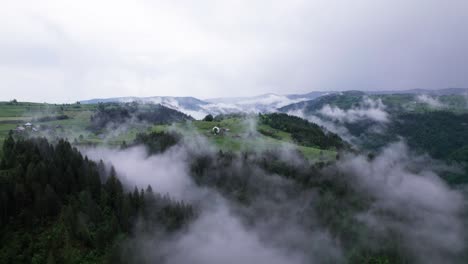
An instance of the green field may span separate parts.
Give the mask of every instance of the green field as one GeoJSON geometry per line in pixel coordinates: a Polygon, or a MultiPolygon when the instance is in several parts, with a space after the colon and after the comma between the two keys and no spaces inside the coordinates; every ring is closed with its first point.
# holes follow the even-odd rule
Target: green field
{"type": "Polygon", "coordinates": [[[3,143],[3,140],[8,134],[10,130],[14,130],[17,127],[29,122],[36,126],[43,126],[56,127],[58,124],[64,128],[57,132],[57,136],[63,136],[70,137],[83,132],[88,124],[91,115],[95,108],[95,105],[65,104],[58,105],[56,104],[31,103],[21,102],[17,103],[5,102],[0,102],[0,139],[3,143]],[[68,119],[47,121],[42,122],[36,120],[46,117],[54,117],[64,115],[68,116],[68,119]]]}
{"type": "Polygon", "coordinates": [[[35,126],[52,128],[53,134],[51,130],[34,132],[34,135],[39,136],[66,138],[71,141],[81,144],[95,144],[118,145],[124,142],[131,143],[135,138],[137,133],[153,131],[162,131],[175,130],[183,134],[203,136],[217,148],[224,151],[262,151],[276,149],[296,149],[309,159],[314,160],[330,160],[335,158],[337,152],[333,150],[323,150],[316,148],[296,145],[290,134],[263,124],[257,126],[254,117],[245,119],[239,117],[227,118],[220,121],[195,121],[170,125],[153,125],[133,124],[124,128],[100,133],[93,133],[87,129],[90,123],[90,118],[97,105],[65,104],[61,105],[23,102],[16,103],[6,102],[0,102],[0,139],[1,143],[11,130],[15,130],[19,126],[23,126],[26,122],[30,122],[35,126]],[[47,121],[41,122],[36,120],[46,117],[54,117],[66,114],[69,119],[47,121]],[[212,130],[215,125],[226,131],[218,135],[213,135],[212,130]]]}
{"type": "Polygon", "coordinates": [[[262,151],[278,149],[296,149],[302,153],[307,159],[316,161],[321,160],[331,160],[335,159],[337,152],[333,150],[322,150],[318,148],[303,146],[299,146],[294,143],[290,134],[283,131],[278,130],[266,125],[261,125],[257,126],[255,119],[232,118],[228,118],[221,121],[196,121],[185,123],[181,123],[170,126],[158,125],[153,127],[152,130],[157,132],[170,130],[174,130],[184,134],[188,134],[193,136],[202,135],[215,145],[219,149],[225,151],[262,151]],[[215,126],[229,130],[216,135],[211,131],[215,126]],[[257,131],[266,130],[274,136],[265,136],[257,131]]]}

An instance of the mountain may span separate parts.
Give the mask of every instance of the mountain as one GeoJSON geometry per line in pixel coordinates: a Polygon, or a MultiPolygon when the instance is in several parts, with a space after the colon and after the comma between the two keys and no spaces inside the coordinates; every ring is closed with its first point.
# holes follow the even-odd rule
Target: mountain
{"type": "Polygon", "coordinates": [[[90,129],[94,131],[99,131],[105,128],[110,128],[114,129],[123,124],[135,120],[146,122],[153,124],[168,124],[188,120],[193,120],[192,117],[174,109],[158,104],[147,104],[145,105],[129,103],[122,104],[111,103],[98,105],[95,113],[90,118],[91,122],[90,129]]]}
{"type": "Polygon", "coordinates": [[[243,112],[271,112],[276,111],[277,108],[285,106],[294,103],[310,99],[311,97],[304,96],[302,97],[299,95],[291,96],[295,99],[291,99],[288,95],[281,95],[270,93],[257,96],[249,97],[220,98],[210,99],[205,100],[212,104],[207,106],[208,109],[216,109],[219,111],[232,109],[233,110],[237,110],[243,112]]]}
{"type": "Polygon", "coordinates": [[[463,95],[468,94],[468,88],[446,88],[442,89],[420,89],[398,90],[376,91],[369,91],[365,93],[369,94],[417,94],[438,95],[463,95]]]}
{"type": "Polygon", "coordinates": [[[312,100],[304,101],[287,105],[278,109],[281,112],[286,112],[298,110],[302,110],[306,113],[310,113],[319,110],[324,106],[328,104],[331,105],[338,106],[341,108],[348,108],[352,105],[359,102],[366,93],[359,91],[344,91],[346,92],[341,92],[324,95],[320,97],[316,98],[312,100]]]}
{"type": "Polygon", "coordinates": [[[312,92],[306,94],[280,95],[271,93],[250,97],[218,98],[202,100],[192,97],[174,97],[164,96],[142,97],[123,97],[111,98],[95,99],[80,101],[83,104],[91,104],[115,102],[121,103],[136,102],[145,104],[147,103],[160,104],[164,106],[184,113],[190,115],[196,119],[201,119],[208,114],[212,114],[216,115],[243,112],[251,113],[268,112],[274,112],[280,107],[299,102],[316,98],[329,92],[312,92]]]}
{"type": "Polygon", "coordinates": [[[311,111],[319,109],[326,104],[343,104],[348,107],[358,99],[364,95],[375,96],[392,95],[411,96],[422,94],[434,96],[451,95],[461,95],[468,94],[468,89],[462,88],[449,88],[445,89],[433,90],[423,89],[384,91],[315,91],[303,94],[290,94],[282,95],[271,93],[248,97],[230,97],[214,98],[202,100],[194,97],[178,97],[164,96],[142,97],[125,97],[94,99],[81,101],[82,104],[95,104],[101,102],[117,102],[121,103],[132,102],[160,104],[164,106],[184,113],[190,115],[196,119],[201,119],[208,114],[217,115],[243,112],[244,113],[266,113],[280,111],[282,112],[307,108],[306,109],[311,111]]]}
{"type": "Polygon", "coordinates": [[[336,93],[338,93],[338,91],[314,91],[304,94],[292,94],[286,95],[288,98],[292,100],[303,99],[311,100],[325,95],[336,93]]]}
{"type": "Polygon", "coordinates": [[[80,101],[80,103],[85,104],[110,103],[121,103],[136,102],[146,104],[150,103],[155,104],[160,104],[164,106],[184,113],[192,116],[195,118],[199,119],[203,117],[207,114],[204,110],[202,106],[207,105],[208,103],[193,97],[182,97],[160,96],[155,96],[151,97],[125,97],[107,98],[95,99],[80,101]]]}
{"type": "Polygon", "coordinates": [[[314,99],[302,101],[278,108],[278,111],[283,112],[295,111],[300,110],[307,114],[318,111],[327,105],[333,106],[345,110],[356,106],[361,103],[365,97],[381,100],[387,110],[398,111],[412,111],[424,109],[442,109],[459,112],[465,112],[468,101],[468,89],[462,88],[449,88],[436,90],[422,89],[403,90],[387,91],[347,91],[325,94],[314,99]]]}

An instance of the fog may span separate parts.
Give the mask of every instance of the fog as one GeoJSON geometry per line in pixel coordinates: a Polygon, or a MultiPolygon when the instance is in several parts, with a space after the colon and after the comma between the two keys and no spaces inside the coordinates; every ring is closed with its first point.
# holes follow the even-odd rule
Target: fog
{"type": "Polygon", "coordinates": [[[317,112],[320,114],[335,121],[353,123],[366,119],[367,119],[379,122],[388,122],[388,114],[385,110],[385,106],[380,99],[372,99],[365,96],[362,101],[359,105],[345,110],[340,108],[336,106],[325,105],[317,112]]]}
{"type": "Polygon", "coordinates": [[[416,98],[416,100],[422,103],[424,103],[428,105],[431,108],[439,109],[445,107],[445,105],[436,98],[434,98],[428,95],[422,94],[423,95],[418,95],[416,98]]]}
{"type": "Polygon", "coordinates": [[[337,164],[338,169],[351,175],[356,182],[355,188],[372,195],[375,199],[372,203],[370,210],[357,216],[362,221],[371,227],[377,234],[388,235],[396,230],[403,238],[404,246],[419,259],[420,263],[458,263],[457,255],[465,246],[463,223],[461,216],[462,210],[466,205],[460,192],[451,189],[428,165],[432,162],[426,157],[414,157],[402,141],[388,146],[372,162],[361,156],[350,156],[337,164]]]}
{"type": "MultiPolygon", "coordinates": [[[[86,155],[95,160],[101,159],[114,166],[127,188],[131,189],[135,185],[142,188],[150,184],[154,191],[194,204],[198,211],[197,218],[179,233],[170,235],[160,231],[153,234],[137,233],[121,247],[127,258],[140,263],[264,263],[345,263],[345,249],[339,237],[332,234],[328,226],[321,223],[316,211],[320,198],[318,189],[303,190],[296,182],[267,172],[253,163],[251,159],[236,159],[230,164],[220,164],[214,159],[213,169],[206,174],[228,181],[236,177],[246,178],[252,196],[247,207],[233,200],[221,190],[214,187],[195,184],[190,174],[190,161],[198,155],[215,155],[212,146],[201,137],[190,135],[190,140],[185,140],[161,154],[149,156],[144,147],[139,146],[123,150],[92,148],[83,150],[86,155]]],[[[437,164],[425,156],[418,156],[411,152],[403,141],[387,146],[371,160],[366,156],[348,153],[335,163],[328,166],[322,172],[325,177],[346,182],[353,190],[370,198],[368,209],[356,213],[353,218],[371,230],[372,236],[362,238],[370,249],[381,246],[378,241],[395,236],[401,243],[398,247],[417,263],[457,263],[461,252],[466,246],[463,225],[462,211],[466,206],[462,194],[446,185],[436,173],[436,168],[426,164],[437,164]]],[[[291,152],[282,151],[278,158],[287,163],[295,162],[295,168],[307,168],[306,164],[291,152]]],[[[256,122],[249,120],[247,124],[253,128],[256,122]]]]}

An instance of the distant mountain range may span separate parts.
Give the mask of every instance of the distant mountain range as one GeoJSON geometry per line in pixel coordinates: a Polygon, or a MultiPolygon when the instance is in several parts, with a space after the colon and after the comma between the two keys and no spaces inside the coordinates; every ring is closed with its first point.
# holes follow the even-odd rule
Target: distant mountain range
{"type": "MultiPolygon", "coordinates": [[[[300,94],[279,95],[271,93],[249,97],[236,97],[216,98],[203,100],[192,97],[178,97],[164,96],[142,97],[123,97],[95,99],[80,101],[83,104],[105,103],[112,102],[125,103],[129,102],[148,103],[160,104],[167,107],[180,111],[197,119],[201,119],[208,114],[223,114],[239,112],[257,113],[260,112],[272,112],[276,111],[280,108],[284,108],[295,104],[295,108],[302,103],[327,95],[344,93],[340,91],[315,91],[310,93],[300,94]]],[[[374,95],[377,94],[424,94],[433,95],[468,94],[468,88],[447,88],[438,90],[422,89],[401,90],[391,91],[346,91],[346,93],[354,93],[374,95]]]]}
{"type": "Polygon", "coordinates": [[[160,104],[169,108],[177,110],[190,115],[197,119],[201,119],[208,114],[224,114],[240,112],[249,112],[253,113],[262,112],[272,112],[281,107],[291,104],[303,101],[311,100],[331,92],[312,92],[306,94],[280,95],[271,93],[252,97],[222,98],[218,98],[202,100],[192,97],[173,97],[165,96],[143,97],[123,97],[111,98],[93,99],[79,102],[83,104],[107,103],[111,102],[124,103],[132,102],[160,104]]]}

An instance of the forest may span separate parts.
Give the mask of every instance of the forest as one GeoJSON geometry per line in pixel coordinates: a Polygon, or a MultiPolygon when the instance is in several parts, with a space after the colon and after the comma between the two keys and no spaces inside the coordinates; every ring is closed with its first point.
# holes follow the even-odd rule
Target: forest
{"type": "Polygon", "coordinates": [[[332,148],[339,149],[343,149],[350,146],[337,135],[330,132],[324,132],[320,126],[298,117],[289,115],[282,113],[274,113],[270,114],[259,114],[259,123],[268,125],[274,128],[290,133],[295,142],[301,145],[314,147],[318,147],[322,149],[328,149],[332,148]]]}
{"type": "Polygon", "coordinates": [[[135,103],[127,103],[123,104],[113,103],[99,103],[95,112],[90,118],[91,123],[89,129],[93,131],[98,131],[109,126],[110,128],[114,128],[131,121],[138,122],[146,122],[150,124],[168,124],[179,121],[188,120],[193,120],[193,118],[176,110],[169,108],[159,104],[146,104],[142,105],[134,102],[135,103]]]}
{"type": "Polygon", "coordinates": [[[131,125],[133,121],[155,123],[112,146],[72,143],[55,135],[45,138],[33,133],[9,133],[2,146],[0,165],[0,263],[210,263],[213,253],[204,256],[204,250],[226,245],[221,250],[236,250],[240,245],[261,242],[260,250],[272,251],[277,257],[261,260],[283,263],[292,256],[302,258],[291,263],[424,263],[428,255],[437,262],[462,263],[467,259],[467,250],[461,242],[467,234],[460,226],[467,221],[463,199],[445,183],[461,188],[467,177],[459,174],[445,174],[425,165],[434,161],[419,154],[428,152],[431,158],[462,164],[466,162],[465,115],[441,111],[399,114],[393,123],[384,124],[387,133],[369,133],[369,128],[376,125],[375,121],[350,122],[345,124],[350,133],[361,136],[363,150],[359,151],[336,134],[302,118],[282,113],[250,115],[244,114],[228,114],[209,116],[202,121],[192,121],[183,114],[169,115],[163,106],[139,106],[146,110],[127,104],[99,104],[88,121],[100,130],[117,125],[131,125]],[[217,148],[210,144],[234,141],[253,145],[270,144],[275,147],[239,148],[217,148]],[[306,146],[318,152],[331,151],[329,159],[311,159],[298,150],[306,146]],[[225,135],[215,135],[210,131],[215,124],[226,129],[225,135]],[[374,176],[375,171],[384,178],[403,177],[402,181],[382,181],[374,176]],[[417,186],[429,186],[437,195],[429,196],[417,186]],[[182,192],[173,192],[175,183],[185,187],[182,192]],[[395,143],[399,135],[403,135],[408,142],[395,143]],[[238,241],[234,239],[239,233],[248,236],[238,241]],[[248,121],[253,122],[258,133],[250,129],[248,121]],[[283,147],[286,142],[294,144],[292,149],[283,147]],[[451,241],[452,246],[444,247],[445,241],[451,241]],[[436,173],[446,181],[437,180],[436,173]],[[227,243],[218,235],[229,238],[227,243]],[[100,154],[87,157],[93,151],[100,154]],[[172,118],[179,121],[170,125],[172,118]],[[142,113],[152,116],[147,118],[142,113]]]}
{"type": "Polygon", "coordinates": [[[10,135],[3,145],[3,157],[0,164],[0,227],[0,263],[117,263],[121,260],[117,247],[118,243],[136,232],[147,232],[157,226],[170,233],[181,228],[194,216],[195,212],[191,205],[171,199],[169,196],[152,192],[151,186],[141,189],[128,190],[122,185],[113,167],[108,168],[102,162],[96,163],[83,156],[78,150],[62,139],[55,145],[50,144],[45,138],[22,139],[16,140],[10,135]],[[141,224],[136,228],[135,223],[137,218],[141,224]]]}

